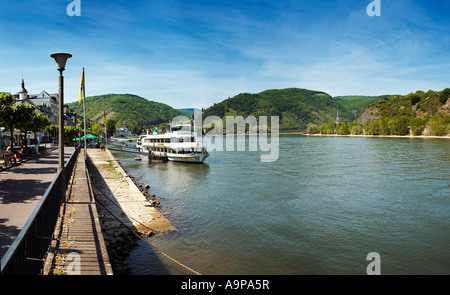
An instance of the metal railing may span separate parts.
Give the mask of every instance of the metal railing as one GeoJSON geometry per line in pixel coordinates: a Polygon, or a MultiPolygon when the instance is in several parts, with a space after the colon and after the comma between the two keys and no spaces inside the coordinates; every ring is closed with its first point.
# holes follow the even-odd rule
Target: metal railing
{"type": "Polygon", "coordinates": [[[53,234],[60,210],[61,205],[64,199],[67,186],[67,180],[71,178],[78,155],[79,149],[76,149],[66,164],[64,171],[67,175],[63,178],[63,172],[59,171],[49,187],[46,191],[28,220],[14,241],[1,260],[1,275],[28,275],[38,275],[42,273],[47,252],[51,242],[53,234]],[[64,184],[62,179],[66,180],[64,184]]]}

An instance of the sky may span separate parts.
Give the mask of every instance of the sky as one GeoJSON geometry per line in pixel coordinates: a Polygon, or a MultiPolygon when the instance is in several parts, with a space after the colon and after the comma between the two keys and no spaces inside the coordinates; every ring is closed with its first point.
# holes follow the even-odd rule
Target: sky
{"type": "Polygon", "coordinates": [[[50,93],[58,93],[58,72],[51,53],[66,52],[74,56],[67,61],[65,73],[65,103],[78,100],[79,86],[83,66],[86,74],[86,96],[114,93],[130,93],[177,108],[204,108],[243,92],[256,93],[269,89],[280,89],[294,87],[323,91],[333,96],[356,95],[405,94],[419,90],[441,91],[450,85],[450,1],[380,0],[381,16],[368,16],[367,9],[372,0],[293,0],[289,1],[249,0],[129,0],[125,1],[79,0],[80,16],[68,16],[67,7],[75,2],[68,0],[0,0],[0,91],[19,93],[22,77],[29,93],[37,94],[44,90],[50,93]]]}

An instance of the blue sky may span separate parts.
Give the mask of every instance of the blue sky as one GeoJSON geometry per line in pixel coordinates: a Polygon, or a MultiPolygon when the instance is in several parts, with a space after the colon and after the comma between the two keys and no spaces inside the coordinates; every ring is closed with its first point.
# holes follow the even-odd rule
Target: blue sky
{"type": "Polygon", "coordinates": [[[178,108],[187,107],[206,107],[242,92],[256,93],[268,89],[295,87],[324,91],[333,96],[357,94],[361,95],[404,94],[418,90],[442,90],[450,85],[450,1],[381,0],[381,16],[369,17],[366,12],[369,0],[276,1],[254,0],[225,1],[205,0],[141,0],[117,1],[81,0],[81,16],[67,16],[66,9],[71,0],[0,0],[0,91],[19,92],[22,76],[30,93],[38,93],[42,90],[57,92],[58,74],[54,61],[49,56],[55,52],[68,52],[74,56],[67,63],[65,74],[65,102],[77,101],[82,67],[86,70],[86,96],[113,93],[131,93],[178,108]]]}

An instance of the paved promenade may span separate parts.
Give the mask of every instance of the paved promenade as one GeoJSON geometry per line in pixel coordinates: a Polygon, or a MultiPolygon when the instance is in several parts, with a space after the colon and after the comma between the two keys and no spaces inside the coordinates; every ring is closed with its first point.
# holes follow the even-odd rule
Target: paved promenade
{"type": "MultiPolygon", "coordinates": [[[[0,235],[1,255],[3,256],[27,221],[39,201],[57,174],[58,164],[58,149],[54,149],[44,154],[19,165],[12,167],[0,172],[0,235]]],[[[65,161],[68,160],[74,151],[74,147],[65,147],[65,161]]]]}

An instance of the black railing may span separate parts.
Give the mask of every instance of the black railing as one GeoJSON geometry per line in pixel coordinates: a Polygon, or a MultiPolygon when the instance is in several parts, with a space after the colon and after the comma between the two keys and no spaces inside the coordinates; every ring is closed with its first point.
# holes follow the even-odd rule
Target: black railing
{"type": "Polygon", "coordinates": [[[24,275],[37,275],[41,274],[43,269],[46,255],[51,242],[53,234],[60,210],[61,205],[64,199],[68,180],[71,178],[78,155],[79,149],[76,149],[65,166],[66,177],[64,178],[66,183],[63,184],[63,174],[60,170],[51,184],[43,196],[28,220],[14,241],[1,260],[1,275],[13,274],[24,275]]]}

